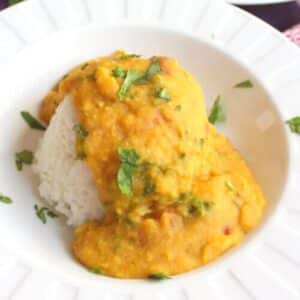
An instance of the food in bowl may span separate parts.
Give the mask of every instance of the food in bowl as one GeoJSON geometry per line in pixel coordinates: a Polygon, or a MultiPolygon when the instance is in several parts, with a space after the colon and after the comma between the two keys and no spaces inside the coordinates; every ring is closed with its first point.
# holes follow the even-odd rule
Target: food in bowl
{"type": "Polygon", "coordinates": [[[161,56],[148,59],[118,51],[112,55],[92,60],[73,69],[54,87],[44,99],[40,112],[41,119],[49,125],[35,155],[34,169],[40,179],[39,193],[49,207],[66,216],[68,224],[76,227],[72,248],[74,256],[79,262],[94,272],[120,278],[149,278],[160,279],[192,270],[215,260],[227,250],[239,243],[247,233],[257,226],[262,218],[266,202],[262,193],[245,162],[227,139],[212,124],[218,112],[208,118],[201,89],[196,80],[173,59],[161,56]]]}

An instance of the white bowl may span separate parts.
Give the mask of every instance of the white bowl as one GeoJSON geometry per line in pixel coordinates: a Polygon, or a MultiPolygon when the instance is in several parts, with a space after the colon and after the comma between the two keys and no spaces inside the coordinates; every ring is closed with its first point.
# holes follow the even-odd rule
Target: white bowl
{"type": "MultiPolygon", "coordinates": [[[[25,295],[35,293],[37,298],[31,297],[27,299],[38,299],[38,294],[32,287],[39,291],[49,279],[70,284],[83,290],[79,299],[92,299],[81,295],[88,291],[92,296],[108,293],[112,298],[125,299],[138,295],[136,299],[151,299],[153,293],[162,295],[171,299],[183,299],[187,293],[193,299],[197,299],[199,286],[203,294],[207,293],[207,299],[214,299],[206,282],[214,282],[218,274],[229,274],[223,287],[237,286],[239,281],[246,286],[246,290],[256,285],[253,297],[260,299],[271,296],[275,299],[293,299],[294,292],[275,282],[257,260],[257,254],[253,251],[272,235],[276,221],[282,209],[288,207],[288,198],[291,198],[295,189],[295,177],[294,165],[297,160],[294,142],[284,123],[288,115],[297,113],[297,106],[290,101],[283,103],[275,90],[269,88],[261,79],[262,75],[271,74],[274,62],[266,55],[260,59],[260,51],[255,52],[257,65],[251,67],[255,72],[233,53],[244,46],[243,42],[237,45],[236,39],[241,31],[253,22],[261,29],[265,29],[276,42],[278,47],[288,47],[287,53],[294,54],[292,45],[257,20],[226,5],[224,7],[237,16],[236,22],[238,30],[233,27],[227,31],[219,31],[223,24],[214,32],[197,36],[177,27],[179,23],[184,24],[183,18],[175,24],[176,14],[169,13],[173,2],[167,2],[161,22],[142,22],[114,21],[119,25],[112,25],[106,20],[106,26],[93,24],[75,27],[47,37],[39,42],[28,46],[0,69],[0,82],[4,83],[0,90],[1,108],[0,117],[0,155],[1,167],[0,172],[1,192],[12,197],[14,204],[0,208],[0,228],[1,240],[13,255],[17,256],[34,273],[23,286],[18,299],[26,299],[25,295]],[[205,91],[208,109],[219,93],[226,111],[227,121],[220,129],[228,136],[246,159],[268,199],[266,215],[259,228],[247,236],[242,244],[207,266],[157,284],[144,280],[119,280],[90,273],[73,259],[70,250],[72,231],[59,221],[51,220],[44,226],[34,214],[33,205],[39,199],[36,180],[27,166],[22,173],[16,171],[14,163],[14,152],[24,148],[33,149],[41,133],[29,130],[20,117],[20,110],[27,110],[36,113],[43,97],[54,84],[73,66],[96,56],[106,55],[119,48],[132,52],[148,55],[162,54],[177,58],[180,63],[197,78],[205,91]],[[234,85],[249,78],[255,84],[253,89],[235,89],[234,85]],[[223,46],[218,46],[218,39],[222,34],[228,50],[223,46]],[[261,285],[262,278],[269,284],[261,285]],[[246,21],[244,25],[240,25],[243,17],[246,21]],[[265,65],[258,62],[264,60],[265,65]],[[233,42],[234,49],[230,49],[233,42]]],[[[224,14],[223,6],[217,1],[207,1],[208,11],[202,17],[205,25],[214,23],[217,19],[213,18],[217,11],[224,14]]],[[[90,9],[91,18],[95,20],[96,12],[90,9]]],[[[298,259],[298,254],[291,252],[292,259],[298,259]]],[[[189,10],[190,15],[185,12],[190,21],[193,10],[189,10]]],[[[98,1],[92,1],[93,5],[100,5],[98,1]]],[[[197,27],[198,21],[194,19],[193,23],[197,27]]],[[[293,244],[284,240],[289,247],[293,244]]],[[[284,244],[281,251],[286,251],[284,244]]],[[[226,17],[231,20],[229,12],[226,17]]],[[[132,6],[127,13],[131,14],[132,6]]],[[[297,51],[296,58],[300,57],[297,51]]]]}
{"type": "MultiPolygon", "coordinates": [[[[157,28],[137,26],[123,26],[104,29],[89,27],[83,30],[59,34],[22,53],[0,73],[0,77],[5,83],[0,92],[0,99],[7,99],[1,109],[0,128],[7,128],[0,133],[0,140],[2,144],[0,181],[5,183],[5,193],[12,195],[15,202],[10,209],[0,210],[0,221],[9,229],[1,232],[2,238],[9,240],[11,244],[25,258],[43,264],[61,274],[71,276],[80,281],[109,282],[114,285],[129,287],[136,284],[147,285],[147,282],[139,283],[129,281],[95,277],[74,261],[70,254],[70,231],[55,222],[43,226],[33,213],[33,205],[38,198],[36,181],[32,178],[29,169],[21,173],[17,172],[12,159],[14,153],[19,149],[27,148],[34,149],[36,138],[40,133],[28,129],[20,117],[19,111],[24,110],[36,113],[43,97],[56,82],[72,67],[94,57],[106,55],[122,47],[130,52],[141,53],[146,56],[161,54],[174,57],[197,78],[203,87],[209,108],[217,95],[221,95],[223,104],[226,110],[227,121],[223,129],[248,162],[269,202],[265,222],[273,215],[286,183],[289,160],[287,139],[284,130],[284,123],[271,96],[256,77],[239,62],[211,44],[190,36],[157,28]],[[253,89],[235,89],[234,85],[249,78],[255,84],[253,89]]],[[[226,261],[227,257],[222,257],[215,263],[194,272],[197,277],[205,270],[213,269],[226,261]]],[[[185,274],[178,277],[184,280],[185,274]]],[[[233,250],[232,254],[238,250],[233,250]]]]}

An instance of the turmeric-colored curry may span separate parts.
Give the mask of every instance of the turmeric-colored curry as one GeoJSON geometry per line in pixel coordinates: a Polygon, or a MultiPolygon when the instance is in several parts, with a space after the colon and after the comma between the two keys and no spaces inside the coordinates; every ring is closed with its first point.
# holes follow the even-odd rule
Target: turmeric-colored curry
{"type": "Polygon", "coordinates": [[[143,278],[153,274],[173,275],[191,270],[214,260],[227,250],[240,242],[246,233],[257,226],[263,215],[265,201],[261,191],[244,161],[226,138],[217,131],[208,121],[202,91],[193,77],[178,65],[174,59],[163,57],[155,57],[148,59],[118,51],[111,56],[90,61],[77,67],[64,77],[45,99],[40,113],[43,120],[49,122],[59,104],[67,94],[71,94],[80,122],[76,128],[78,157],[87,163],[94,176],[99,193],[99,199],[106,210],[102,221],[89,220],[76,229],[73,245],[74,256],[84,265],[91,269],[97,269],[107,275],[122,278],[143,278]]]}

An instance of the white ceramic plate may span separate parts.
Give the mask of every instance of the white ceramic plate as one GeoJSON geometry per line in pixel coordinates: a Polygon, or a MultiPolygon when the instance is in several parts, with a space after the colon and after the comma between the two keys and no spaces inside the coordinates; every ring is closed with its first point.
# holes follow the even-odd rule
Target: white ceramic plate
{"type": "Polygon", "coordinates": [[[0,205],[0,299],[64,299],[88,300],[93,299],[170,299],[174,300],[197,299],[215,300],[226,299],[238,300],[265,299],[281,300],[299,299],[300,283],[300,203],[298,197],[300,193],[300,176],[299,137],[291,134],[284,124],[285,120],[300,113],[300,104],[297,100],[300,92],[300,54],[299,49],[270,27],[253,17],[221,1],[215,0],[186,0],[182,6],[183,1],[165,0],[29,0],[0,13],[0,99],[1,103],[0,120],[0,191],[14,198],[13,205],[0,205]],[[70,230],[55,220],[43,225],[34,215],[33,204],[38,199],[35,182],[28,168],[22,173],[16,172],[14,164],[14,154],[17,149],[34,147],[38,133],[29,132],[18,114],[23,109],[36,112],[41,99],[52,85],[72,66],[94,56],[106,54],[118,48],[122,48],[147,55],[163,54],[175,57],[202,83],[209,107],[217,94],[221,94],[228,120],[222,130],[226,132],[248,161],[269,200],[265,221],[260,228],[248,236],[244,243],[211,265],[160,283],[156,283],[140,280],[119,280],[95,275],[88,272],[74,261],[70,254],[70,230]],[[231,88],[235,84],[249,78],[255,83],[254,89],[240,90],[231,88]]]}
{"type": "Polygon", "coordinates": [[[230,3],[241,5],[255,5],[272,4],[277,4],[279,3],[292,2],[296,0],[226,0],[230,3]]]}

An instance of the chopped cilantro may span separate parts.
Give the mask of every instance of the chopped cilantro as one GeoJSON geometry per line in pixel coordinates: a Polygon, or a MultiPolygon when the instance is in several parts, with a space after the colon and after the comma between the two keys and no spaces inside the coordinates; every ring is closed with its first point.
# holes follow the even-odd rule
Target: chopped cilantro
{"type": "Polygon", "coordinates": [[[77,153],[77,157],[75,157],[79,160],[83,160],[87,157],[85,152],[84,151],[80,151],[77,153]]]}
{"type": "Polygon", "coordinates": [[[171,97],[167,89],[166,88],[162,88],[157,92],[156,96],[159,98],[163,99],[167,101],[171,100],[171,97]]]}
{"type": "Polygon", "coordinates": [[[125,78],[122,84],[118,93],[118,98],[119,96],[120,101],[123,101],[126,96],[127,91],[128,91],[132,84],[133,84],[140,79],[142,79],[144,76],[144,72],[130,69],[131,70],[128,70],[125,78]]]}
{"type": "Polygon", "coordinates": [[[47,216],[51,218],[55,218],[59,216],[53,212],[49,210],[47,212],[47,216]]]}
{"type": "Polygon", "coordinates": [[[115,58],[115,60],[118,60],[116,61],[130,58],[137,58],[141,56],[141,55],[136,54],[132,54],[122,53],[121,55],[115,58]]]}
{"type": "MultiPolygon", "coordinates": [[[[126,74],[125,78],[119,90],[118,95],[120,101],[124,100],[129,89],[133,84],[142,84],[146,83],[150,80],[151,80],[153,76],[161,72],[160,64],[157,58],[153,57],[149,66],[146,72],[141,71],[137,70],[129,69],[126,74]]],[[[164,96],[166,96],[165,93],[164,91],[164,96]]]]}
{"type": "Polygon", "coordinates": [[[170,279],[170,277],[165,274],[161,272],[157,273],[154,273],[149,275],[148,278],[154,280],[159,280],[170,279]]]}
{"type": "Polygon", "coordinates": [[[153,57],[151,60],[150,66],[148,68],[145,75],[145,79],[149,81],[150,79],[151,81],[152,77],[161,72],[161,69],[159,61],[157,58],[158,57],[153,57]]]}
{"type": "Polygon", "coordinates": [[[226,188],[231,191],[235,190],[234,189],[234,187],[231,181],[227,180],[225,183],[226,188]]]}
{"type": "Polygon", "coordinates": [[[252,88],[254,86],[252,82],[250,80],[246,80],[246,81],[241,82],[235,85],[234,87],[237,88],[252,88]]]}
{"type": "Polygon", "coordinates": [[[204,216],[211,211],[213,205],[211,202],[207,202],[202,200],[198,198],[194,198],[193,200],[192,198],[192,204],[191,204],[189,212],[192,214],[199,214],[202,216],[204,216]]]}
{"type": "Polygon", "coordinates": [[[1,194],[0,195],[0,201],[1,203],[10,204],[13,202],[11,198],[8,197],[1,194]]]}
{"type": "Polygon", "coordinates": [[[129,196],[133,194],[133,191],[132,182],[135,170],[138,165],[138,161],[140,157],[139,153],[134,149],[128,149],[119,147],[118,150],[119,160],[120,158],[121,163],[118,171],[117,178],[118,187],[123,194],[129,195],[129,196]]]}
{"type": "Polygon", "coordinates": [[[126,71],[124,70],[120,67],[117,67],[112,70],[112,74],[114,77],[118,77],[125,78],[126,76],[126,71]]]}
{"type": "Polygon", "coordinates": [[[140,154],[134,149],[130,149],[119,147],[118,150],[119,158],[123,163],[127,163],[133,166],[137,166],[138,161],[140,157],[140,154]]]}
{"type": "Polygon", "coordinates": [[[83,70],[89,66],[89,63],[86,63],[82,65],[81,70],[83,70]]]}
{"type": "Polygon", "coordinates": [[[41,221],[44,224],[48,223],[47,222],[47,216],[52,218],[59,217],[55,213],[51,211],[46,207],[40,207],[40,209],[36,203],[34,206],[34,207],[36,215],[41,221]]]}
{"type": "Polygon", "coordinates": [[[62,80],[66,79],[69,75],[68,73],[64,75],[61,79],[62,80]]]}
{"type": "Polygon", "coordinates": [[[32,152],[27,150],[22,150],[24,151],[18,152],[15,155],[15,161],[17,169],[20,171],[23,169],[23,164],[30,165],[32,164],[34,156],[32,152]]]}
{"type": "Polygon", "coordinates": [[[29,112],[25,111],[21,111],[21,115],[30,128],[40,130],[45,130],[46,128],[45,126],[40,123],[37,119],[32,116],[29,112]]]}
{"type": "Polygon", "coordinates": [[[221,98],[222,97],[218,96],[213,105],[211,112],[209,116],[209,121],[211,124],[215,124],[216,122],[220,122],[225,120],[224,112],[223,111],[222,107],[220,103],[221,98]]]}
{"type": "Polygon", "coordinates": [[[89,271],[95,274],[99,275],[103,274],[103,270],[101,268],[97,267],[98,268],[93,268],[89,271]]]}
{"type": "Polygon", "coordinates": [[[144,196],[146,196],[154,192],[156,187],[155,188],[155,183],[151,182],[153,181],[147,180],[144,187],[144,196]]]}
{"type": "Polygon", "coordinates": [[[286,122],[288,125],[291,131],[291,132],[295,133],[300,134],[300,116],[299,116],[292,118],[286,121],[286,122]]]}
{"type": "Polygon", "coordinates": [[[79,136],[81,141],[83,142],[88,136],[88,132],[79,124],[75,124],[73,127],[73,131],[79,136]]]}
{"type": "Polygon", "coordinates": [[[94,71],[86,76],[87,79],[91,80],[95,80],[96,78],[96,72],[97,72],[95,69],[94,71]]]}

